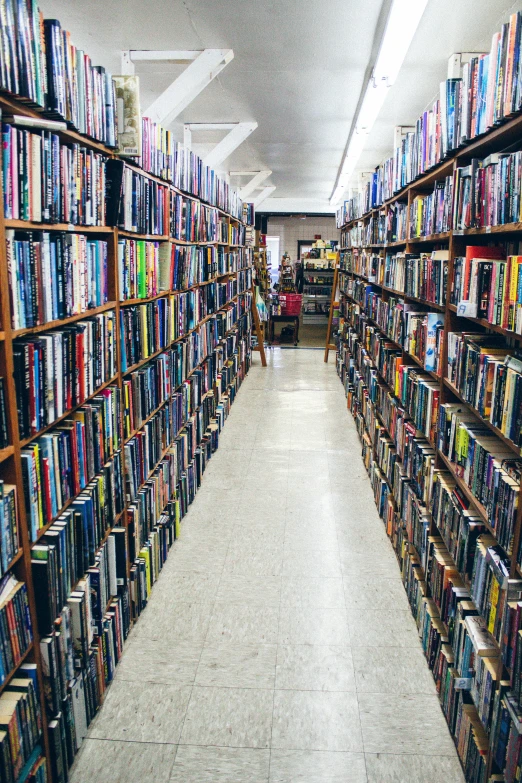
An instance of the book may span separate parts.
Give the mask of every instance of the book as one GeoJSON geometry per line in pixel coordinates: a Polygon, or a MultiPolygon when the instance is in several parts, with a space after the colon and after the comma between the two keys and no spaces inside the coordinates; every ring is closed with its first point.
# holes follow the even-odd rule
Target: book
{"type": "Polygon", "coordinates": [[[6,449],[9,445],[9,436],[7,408],[6,390],[4,378],[0,376],[0,449],[6,449]]]}

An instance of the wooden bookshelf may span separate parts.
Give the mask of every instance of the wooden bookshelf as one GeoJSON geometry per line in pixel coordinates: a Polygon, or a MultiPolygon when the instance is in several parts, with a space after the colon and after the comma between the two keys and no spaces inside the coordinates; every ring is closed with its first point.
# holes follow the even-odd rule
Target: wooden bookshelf
{"type": "MultiPolygon", "coordinates": [[[[521,136],[522,128],[522,116],[516,116],[456,152],[442,163],[408,185],[378,207],[341,226],[343,244],[350,240],[350,230],[357,229],[352,235],[362,239],[359,245],[340,247],[341,255],[352,250],[382,256],[395,252],[418,254],[440,248],[449,250],[447,283],[445,305],[440,305],[397,291],[354,271],[340,268],[341,280],[362,280],[374,289],[385,302],[394,296],[406,303],[418,304],[420,310],[440,312],[444,319],[444,336],[451,332],[478,331],[505,338],[507,351],[522,348],[522,335],[490,323],[486,319],[465,317],[458,314],[456,305],[449,305],[455,258],[464,255],[466,244],[487,245],[501,245],[504,241],[522,239],[522,223],[510,223],[503,225],[450,231],[426,236],[410,236],[410,207],[416,195],[432,191],[435,182],[453,174],[458,168],[466,165],[472,157],[481,158],[495,152],[499,152],[521,136]],[[398,201],[407,204],[405,237],[395,241],[374,243],[377,226],[369,223],[398,201]]],[[[440,364],[442,372],[439,376],[424,369],[422,361],[406,352],[402,345],[389,337],[374,319],[366,313],[363,304],[346,292],[341,291],[341,312],[344,303],[357,304],[365,320],[380,333],[382,338],[402,352],[402,360],[405,365],[416,364],[437,383],[440,403],[457,403],[497,439],[503,451],[511,452],[514,459],[522,457],[522,449],[468,403],[447,377],[447,340],[443,344],[440,364]]],[[[458,473],[455,465],[440,450],[435,442],[417,431],[417,435],[423,438],[435,452],[435,469],[448,473],[488,533],[496,539],[496,532],[489,522],[488,512],[458,473]]],[[[518,506],[513,536],[508,549],[501,547],[510,561],[510,578],[522,578],[522,566],[516,560],[522,536],[522,485],[518,491],[518,506]]],[[[371,446],[372,457],[389,489],[393,499],[393,488],[379,463],[377,448],[378,437],[373,441],[365,417],[364,408],[355,389],[352,393],[357,402],[353,408],[359,417],[358,428],[362,427],[371,446]]],[[[364,355],[369,367],[378,374],[378,382],[393,396],[394,392],[376,366],[367,348],[364,355]]],[[[376,416],[385,434],[396,444],[376,404],[371,403],[371,414],[376,416]]],[[[444,539],[431,516],[429,533],[444,539]]],[[[488,759],[488,779],[492,769],[491,748],[488,759]]],[[[498,675],[503,675],[502,662],[499,658],[498,675]]],[[[358,366],[355,354],[350,354],[363,377],[362,369],[358,366]]],[[[401,410],[410,418],[406,407],[400,403],[401,410]]],[[[400,518],[397,524],[404,529],[405,523],[400,518]]],[[[464,583],[469,587],[469,583],[461,572],[464,583]]],[[[413,542],[408,541],[408,546],[413,548],[413,542]]],[[[418,562],[423,562],[417,551],[418,562]]],[[[359,334],[359,344],[364,345],[359,334]]]]}
{"type": "MultiPolygon", "coordinates": [[[[9,445],[0,451],[0,478],[17,487],[18,523],[20,534],[20,548],[7,567],[27,585],[33,641],[21,660],[35,662],[37,666],[43,720],[42,747],[48,762],[48,782],[53,783],[50,764],[51,754],[48,731],[36,606],[31,566],[31,549],[76,498],[69,498],[53,518],[37,531],[36,540],[31,543],[28,515],[25,505],[22,472],[21,450],[40,436],[58,426],[79,408],[109,386],[119,388],[123,400],[123,379],[190,335],[231,305],[241,301],[243,306],[238,313],[238,322],[249,312],[251,301],[252,322],[244,338],[248,341],[247,357],[238,362],[238,369],[230,384],[238,385],[247,373],[250,360],[250,333],[256,326],[256,306],[251,285],[236,293],[187,332],[127,369],[122,369],[122,336],[120,332],[120,313],[124,307],[143,305],[163,297],[175,297],[219,281],[239,280],[240,272],[252,270],[253,262],[244,249],[245,259],[239,253],[236,262],[241,268],[215,275],[212,279],[197,283],[182,291],[168,290],[149,297],[123,300],[119,288],[118,259],[118,243],[120,238],[170,243],[182,246],[211,246],[223,248],[225,252],[237,250],[246,246],[226,242],[188,241],[168,235],[140,234],[111,226],[87,226],[56,223],[52,224],[18,220],[5,220],[3,213],[3,194],[0,194],[0,375],[4,377],[8,422],[9,445]],[[114,311],[116,324],[114,344],[117,373],[98,387],[94,393],[30,437],[21,439],[19,433],[13,355],[13,343],[17,339],[58,329],[109,311],[114,311]],[[109,301],[101,306],[61,319],[28,328],[13,330],[12,325],[5,231],[12,230],[78,233],[100,238],[107,242],[108,250],[107,272],[109,301]]],[[[192,194],[183,192],[167,182],[125,161],[134,171],[161,184],[169,195],[165,204],[164,224],[170,233],[171,200],[176,194],[215,210],[230,232],[230,225],[242,226],[242,221],[192,194]]],[[[4,120],[15,114],[37,118],[42,116],[42,112],[10,96],[0,94],[0,105],[4,120]]],[[[112,158],[116,157],[112,150],[73,131],[64,130],[56,132],[63,141],[78,143],[112,158]]],[[[123,412],[119,422],[119,442],[121,450],[162,408],[179,388],[171,388],[170,396],[152,411],[128,437],[124,439],[123,412]]],[[[96,551],[101,549],[115,527],[123,527],[128,531],[128,500],[124,490],[124,507],[105,532],[96,551]]],[[[181,385],[193,375],[208,357],[204,357],[184,378],[181,385]]],[[[218,342],[218,347],[237,329],[237,321],[218,342]]],[[[0,694],[16,673],[19,663],[0,687],[0,694]]],[[[162,452],[159,462],[171,447],[173,440],[162,452]]],[[[125,460],[122,459],[123,480],[126,472],[125,460]]],[[[184,422],[175,437],[188,425],[184,422]]],[[[147,479],[154,473],[156,462],[147,479]]],[[[127,562],[128,576],[131,563],[127,562]]],[[[262,362],[266,364],[262,350],[262,362]]]]}

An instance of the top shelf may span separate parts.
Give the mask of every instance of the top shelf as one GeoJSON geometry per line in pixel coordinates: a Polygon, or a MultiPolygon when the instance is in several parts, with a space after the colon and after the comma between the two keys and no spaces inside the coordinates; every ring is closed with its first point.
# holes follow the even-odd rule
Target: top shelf
{"type": "MultiPolygon", "coordinates": [[[[395,202],[407,199],[409,192],[415,194],[421,191],[430,189],[434,182],[452,174],[456,167],[465,166],[468,159],[486,157],[491,153],[503,150],[515,142],[519,141],[522,134],[522,113],[505,121],[497,127],[489,130],[462,146],[456,149],[445,159],[429,170],[423,173],[410,183],[395,193],[391,198],[384,201],[382,205],[373,208],[359,217],[349,221],[341,226],[342,231],[354,224],[368,219],[395,202]]],[[[506,226],[491,227],[491,233],[505,233],[506,226]]],[[[477,229],[469,229],[470,233],[490,233],[488,226],[485,230],[477,229]]],[[[512,228],[507,231],[522,231],[522,225],[518,229],[512,228]]],[[[520,224],[509,224],[512,226],[520,224]]]]}
{"type": "MultiPolygon", "coordinates": [[[[227,212],[216,205],[212,204],[202,197],[176,187],[171,180],[164,179],[147,171],[134,161],[117,154],[116,150],[86,135],[80,133],[69,127],[63,129],[51,131],[65,143],[73,143],[87,147],[107,156],[122,161],[128,166],[143,176],[153,180],[188,199],[201,203],[216,210],[222,215],[236,223],[245,225],[241,219],[227,212]]],[[[0,106],[3,122],[16,114],[37,120],[56,120],[56,116],[48,113],[43,108],[20,99],[6,92],[0,91],[0,106]]],[[[27,131],[39,129],[28,126],[23,126],[27,131]]],[[[63,120],[58,120],[66,125],[71,125],[63,120]]]]}

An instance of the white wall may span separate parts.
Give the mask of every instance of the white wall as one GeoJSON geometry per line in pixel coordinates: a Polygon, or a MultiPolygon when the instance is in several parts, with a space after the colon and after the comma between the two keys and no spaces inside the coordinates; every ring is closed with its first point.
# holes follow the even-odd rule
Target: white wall
{"type": "Polygon", "coordinates": [[[297,258],[297,240],[313,240],[316,234],[320,234],[322,239],[326,241],[339,239],[339,231],[336,226],[334,217],[308,217],[304,219],[297,217],[272,217],[268,219],[267,235],[280,236],[280,254],[288,253],[293,261],[297,258]]]}

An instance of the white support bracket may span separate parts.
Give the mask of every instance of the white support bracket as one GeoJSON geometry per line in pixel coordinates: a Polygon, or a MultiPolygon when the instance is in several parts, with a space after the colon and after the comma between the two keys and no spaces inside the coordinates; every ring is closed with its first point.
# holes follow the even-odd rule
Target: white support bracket
{"type": "Polygon", "coordinates": [[[230,154],[242,144],[246,139],[258,126],[258,122],[238,122],[232,126],[227,134],[213,149],[210,153],[204,157],[204,163],[214,169],[231,155],[230,154]]]}
{"type": "Polygon", "coordinates": [[[261,203],[265,201],[271,194],[276,188],[276,186],[266,186],[260,193],[253,201],[254,207],[256,211],[261,203]]]}
{"type": "Polygon", "coordinates": [[[191,149],[192,139],[192,133],[200,131],[227,130],[229,131],[225,137],[211,150],[204,159],[204,163],[212,168],[216,167],[225,160],[258,126],[257,122],[241,122],[237,123],[188,123],[184,125],[184,145],[191,149]]]}
{"type": "Polygon", "coordinates": [[[183,51],[131,50],[122,52],[122,74],[133,75],[136,62],[166,61],[188,65],[185,69],[148,108],[143,114],[158,124],[167,125],[171,123],[228,64],[234,58],[233,49],[206,49],[202,51],[183,51]]]}
{"type": "Polygon", "coordinates": [[[230,171],[229,176],[248,176],[252,177],[248,183],[239,189],[239,195],[244,200],[266,180],[271,175],[272,171],[270,170],[263,170],[259,171],[230,171]]]}

